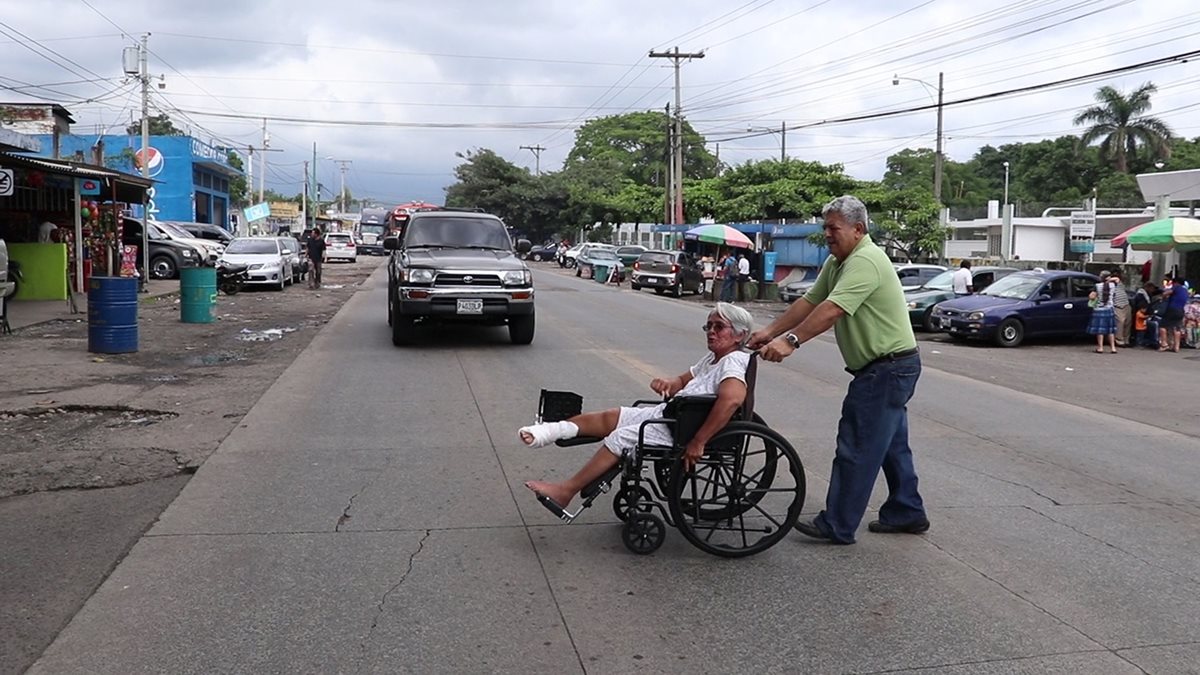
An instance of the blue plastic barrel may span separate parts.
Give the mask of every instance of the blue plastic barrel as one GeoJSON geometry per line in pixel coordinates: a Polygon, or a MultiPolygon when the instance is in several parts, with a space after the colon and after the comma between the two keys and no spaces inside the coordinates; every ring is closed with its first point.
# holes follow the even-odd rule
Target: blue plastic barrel
{"type": "Polygon", "coordinates": [[[209,323],[214,321],[212,310],[216,303],[217,293],[216,268],[212,267],[202,267],[186,268],[180,270],[181,291],[181,321],[187,323],[209,323]]]}
{"type": "Polygon", "coordinates": [[[94,277],[89,279],[88,304],[88,352],[112,354],[138,351],[137,298],[137,279],[130,277],[94,277]]]}

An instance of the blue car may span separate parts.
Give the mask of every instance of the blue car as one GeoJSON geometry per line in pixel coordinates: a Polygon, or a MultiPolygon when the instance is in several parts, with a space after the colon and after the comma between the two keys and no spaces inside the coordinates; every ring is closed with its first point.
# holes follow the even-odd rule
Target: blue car
{"type": "Polygon", "coordinates": [[[933,318],[938,328],[957,338],[979,338],[993,341],[1001,347],[1016,347],[1029,337],[1052,336],[1084,336],[1091,313],[1087,298],[1099,281],[1098,277],[1086,273],[1066,271],[1044,272],[1023,272],[1012,274],[996,281],[980,293],[941,302],[934,308],[933,318]]]}

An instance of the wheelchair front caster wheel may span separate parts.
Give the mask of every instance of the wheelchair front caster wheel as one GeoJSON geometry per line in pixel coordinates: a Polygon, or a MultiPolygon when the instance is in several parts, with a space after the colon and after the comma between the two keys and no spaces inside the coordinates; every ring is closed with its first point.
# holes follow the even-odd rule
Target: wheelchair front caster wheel
{"type": "Polygon", "coordinates": [[[646,488],[638,487],[636,488],[624,488],[618,491],[612,502],[612,506],[615,516],[622,521],[627,521],[630,513],[634,508],[635,500],[634,502],[636,492],[636,503],[639,509],[644,509],[646,504],[650,502],[653,498],[650,492],[646,488]]]}
{"type": "Polygon", "coordinates": [[[665,540],[666,532],[665,522],[658,516],[651,513],[634,512],[629,514],[622,530],[622,537],[625,545],[631,552],[641,555],[648,555],[659,549],[665,540]]]}

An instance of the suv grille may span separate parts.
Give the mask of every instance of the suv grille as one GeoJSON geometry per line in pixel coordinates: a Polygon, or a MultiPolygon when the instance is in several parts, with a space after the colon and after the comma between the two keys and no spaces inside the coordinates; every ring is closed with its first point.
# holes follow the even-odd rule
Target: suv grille
{"type": "Polygon", "coordinates": [[[476,287],[501,286],[500,275],[486,273],[478,274],[439,273],[436,278],[435,285],[439,286],[464,287],[476,287]]]}

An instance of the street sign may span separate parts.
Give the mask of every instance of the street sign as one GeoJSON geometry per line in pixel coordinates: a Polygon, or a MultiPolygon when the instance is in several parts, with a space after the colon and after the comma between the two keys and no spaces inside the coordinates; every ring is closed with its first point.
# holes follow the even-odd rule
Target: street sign
{"type": "Polygon", "coordinates": [[[1070,213],[1070,230],[1069,235],[1073,238],[1094,238],[1095,232],[1096,214],[1092,211],[1074,211],[1070,213]]]}
{"type": "Polygon", "coordinates": [[[244,208],[244,210],[246,221],[251,222],[265,218],[271,215],[270,207],[268,203],[264,202],[244,208]]]}
{"type": "Polygon", "coordinates": [[[0,197],[4,197],[11,196],[14,192],[14,179],[12,169],[0,169],[0,197]]]}

